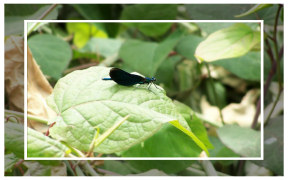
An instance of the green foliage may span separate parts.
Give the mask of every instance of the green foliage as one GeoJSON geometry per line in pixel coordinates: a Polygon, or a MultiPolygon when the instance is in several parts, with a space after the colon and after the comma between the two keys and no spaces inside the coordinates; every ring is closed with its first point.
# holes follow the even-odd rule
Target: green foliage
{"type": "Polygon", "coordinates": [[[34,130],[30,128],[28,128],[27,135],[27,157],[63,157],[71,152],[66,146],[57,141],[46,136],[41,133],[34,130]]]}
{"type": "Polygon", "coordinates": [[[183,32],[177,31],[176,31],[164,40],[163,42],[159,43],[145,42],[137,40],[129,40],[124,43],[121,47],[119,54],[120,58],[122,58],[124,62],[125,63],[131,68],[132,68],[138,72],[143,74],[147,76],[153,76],[156,72],[158,68],[161,64],[166,58],[171,51],[176,45],[181,37],[182,33],[183,32]]]}
{"type": "Polygon", "coordinates": [[[15,154],[17,158],[24,158],[24,138],[23,136],[24,132],[24,128],[22,125],[15,123],[14,123],[9,122],[5,123],[5,148],[15,154]]]}
{"type": "Polygon", "coordinates": [[[261,55],[259,51],[255,51],[257,52],[248,52],[246,55],[236,58],[221,60],[215,61],[211,63],[214,65],[218,65],[223,67],[227,70],[244,79],[261,82],[260,81],[261,79],[261,55]]]}
{"type": "MultiPolygon", "coordinates": [[[[31,50],[33,57],[54,88],[52,95],[48,99],[49,105],[59,115],[48,122],[57,122],[50,130],[50,137],[45,136],[41,133],[28,128],[28,157],[63,157],[69,155],[87,155],[93,141],[100,142],[105,140],[93,149],[94,155],[124,157],[199,157],[205,149],[211,157],[260,157],[260,133],[259,124],[252,128],[229,125],[222,125],[215,115],[221,108],[223,113],[246,96],[248,91],[260,88],[261,79],[260,66],[261,43],[259,23],[184,22],[148,23],[50,23],[28,23],[27,30],[28,47],[31,50]],[[130,72],[140,73],[148,77],[156,76],[159,90],[152,85],[149,91],[146,85],[137,85],[130,87],[123,87],[112,81],[102,81],[102,77],[109,77],[109,68],[100,66],[118,67],[130,72]],[[207,73],[206,67],[198,61],[207,61],[211,70],[211,74],[207,73]],[[120,121],[125,117],[129,117],[121,125],[120,121]],[[101,134],[95,135],[99,128],[101,134]],[[233,74],[226,73],[223,68],[233,74]],[[173,126],[167,122],[175,122],[173,126]],[[205,97],[209,102],[204,102],[205,97]]],[[[264,20],[264,79],[269,89],[264,102],[272,105],[269,90],[283,84],[283,58],[282,54],[283,42],[283,7],[278,4],[117,4],[66,4],[62,5],[28,4],[5,4],[5,35],[23,35],[23,19],[108,20],[172,20],[181,19],[210,20],[216,19],[231,20],[251,19],[264,20]],[[275,66],[276,61],[280,66],[275,66]],[[272,81],[273,87],[269,86],[272,81]]],[[[213,161],[213,165],[202,161],[149,161],[145,160],[121,161],[104,161],[104,165],[98,166],[98,161],[89,161],[77,164],[73,161],[22,161],[24,152],[23,125],[9,122],[5,124],[5,175],[55,175],[55,171],[64,175],[94,175],[98,173],[105,175],[121,175],[149,173],[162,171],[169,175],[208,175],[216,167],[218,175],[245,175],[238,166],[240,161],[213,161]]],[[[269,170],[268,174],[283,175],[283,115],[266,121],[264,136],[264,160],[252,162],[269,170]]],[[[10,106],[12,97],[5,94],[5,108],[10,106]]],[[[251,102],[251,106],[256,106],[257,102],[251,102]]],[[[281,112],[281,108],[276,111],[281,112]]]]}
{"type": "Polygon", "coordinates": [[[244,24],[239,23],[232,26],[215,32],[211,34],[203,41],[199,44],[196,50],[195,55],[198,61],[207,61],[209,62],[221,59],[233,58],[242,56],[249,52],[252,48],[260,42],[260,31],[254,31],[248,26],[244,24]]]}
{"type": "Polygon", "coordinates": [[[28,39],[28,45],[36,61],[40,66],[40,67],[44,74],[59,80],[63,72],[67,67],[72,57],[72,53],[71,48],[70,48],[68,43],[52,35],[42,34],[44,35],[35,35],[28,39]]]}
{"type": "MultiPolygon", "coordinates": [[[[169,4],[157,4],[153,5],[147,4],[136,4],[138,5],[133,5],[126,7],[123,11],[121,15],[121,19],[124,20],[156,20],[175,19],[177,14],[177,5],[169,4]]],[[[132,27],[136,28],[143,33],[148,36],[152,36],[153,37],[163,35],[171,27],[172,23],[162,23],[158,24],[154,23],[125,23],[128,27],[132,27]]]]}
{"type": "Polygon", "coordinates": [[[147,171],[151,169],[158,169],[165,172],[165,173],[172,174],[177,173],[190,166],[193,162],[194,161],[186,160],[151,160],[147,161],[143,160],[129,160],[128,163],[141,172],[143,172],[147,171]]]}
{"type": "Polygon", "coordinates": [[[103,141],[104,142],[95,148],[95,152],[104,153],[112,153],[125,150],[131,146],[140,142],[151,136],[159,130],[164,123],[174,120],[178,120],[185,128],[189,128],[185,121],[175,109],[175,106],[170,99],[166,96],[164,91],[151,86],[150,91],[142,87],[136,87],[132,88],[118,85],[114,82],[103,81],[102,78],[109,76],[109,68],[97,67],[92,67],[88,69],[71,73],[58,81],[51,96],[47,100],[49,105],[59,116],[50,122],[57,122],[50,130],[51,136],[56,139],[61,140],[67,143],[71,146],[84,151],[88,151],[96,132],[96,127],[100,129],[100,135],[105,132],[117,122],[124,117],[129,115],[129,117],[119,128],[103,141]]]}
{"type": "Polygon", "coordinates": [[[283,158],[284,154],[283,139],[284,138],[283,133],[284,129],[283,122],[283,116],[279,116],[281,117],[273,118],[271,121],[264,129],[265,132],[264,137],[264,160],[262,161],[253,161],[253,163],[263,166],[271,170],[275,173],[279,175],[283,175],[284,171],[283,165],[284,161],[283,158]]]}
{"type": "Polygon", "coordinates": [[[236,153],[242,156],[247,157],[260,157],[261,153],[261,135],[259,131],[256,131],[249,128],[244,128],[234,125],[225,125],[217,130],[217,133],[219,137],[223,144],[225,144],[225,145],[236,153]]]}
{"type": "MultiPolygon", "coordinates": [[[[10,4],[5,6],[5,36],[6,36],[14,34],[24,34],[24,20],[31,20],[36,19],[40,16],[46,11],[50,8],[50,5],[43,6],[38,4],[32,5],[24,4],[20,6],[16,6],[12,4],[10,4]]],[[[49,19],[53,20],[57,18],[58,14],[58,9],[62,7],[58,5],[58,7],[48,14],[44,19],[49,19]]]]}
{"type": "Polygon", "coordinates": [[[79,48],[82,48],[92,36],[93,37],[107,38],[107,34],[103,31],[97,28],[95,25],[87,23],[68,23],[66,24],[68,33],[74,35],[73,39],[73,43],[79,48]]]}
{"type": "Polygon", "coordinates": [[[118,54],[118,52],[122,44],[122,41],[117,39],[98,38],[91,38],[86,44],[83,48],[80,49],[80,52],[88,52],[92,53],[99,54],[107,58],[108,57],[118,54]]]}

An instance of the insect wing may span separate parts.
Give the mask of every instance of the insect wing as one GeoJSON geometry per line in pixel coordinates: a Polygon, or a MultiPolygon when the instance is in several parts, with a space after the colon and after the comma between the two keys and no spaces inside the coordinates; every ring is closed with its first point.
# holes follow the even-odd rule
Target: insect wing
{"type": "Polygon", "coordinates": [[[139,83],[144,81],[145,79],[143,77],[136,75],[128,73],[120,69],[116,68],[112,68],[110,71],[110,74],[109,74],[113,81],[114,81],[118,84],[126,86],[131,86],[139,83]]]}

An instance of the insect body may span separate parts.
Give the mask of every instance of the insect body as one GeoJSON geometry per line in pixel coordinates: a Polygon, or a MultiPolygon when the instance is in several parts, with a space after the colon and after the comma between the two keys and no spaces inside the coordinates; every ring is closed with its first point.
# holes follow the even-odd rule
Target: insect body
{"type": "Polygon", "coordinates": [[[116,82],[117,84],[125,86],[131,86],[137,84],[154,84],[157,89],[157,87],[153,82],[157,81],[156,80],[156,78],[152,77],[153,78],[138,76],[140,75],[131,74],[118,68],[112,68],[110,71],[109,76],[110,74],[110,78],[104,78],[101,80],[112,80],[116,82]]]}

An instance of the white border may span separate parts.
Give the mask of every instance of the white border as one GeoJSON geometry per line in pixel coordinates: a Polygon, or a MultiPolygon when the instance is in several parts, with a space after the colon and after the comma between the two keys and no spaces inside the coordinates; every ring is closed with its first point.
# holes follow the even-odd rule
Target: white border
{"type": "Polygon", "coordinates": [[[264,92],[263,88],[264,84],[263,82],[264,74],[264,68],[263,64],[264,60],[264,35],[264,20],[24,20],[24,80],[24,98],[25,96],[24,105],[24,160],[264,160],[264,147],[263,140],[264,130],[263,126],[264,122],[263,118],[264,100],[263,96],[264,92]],[[261,114],[260,112],[261,120],[261,157],[242,157],[238,158],[234,157],[228,158],[230,157],[190,157],[192,158],[186,157],[149,157],[151,158],[143,157],[144,158],[138,157],[102,157],[72,158],[68,157],[54,158],[49,157],[41,158],[39,157],[35,158],[27,157],[27,24],[32,22],[36,23],[39,22],[59,23],[76,22],[83,22],[90,23],[94,22],[107,23],[119,23],[136,22],[142,23],[147,22],[156,23],[173,22],[171,23],[189,22],[202,23],[200,22],[218,23],[216,22],[237,23],[261,23],[261,114]]]}

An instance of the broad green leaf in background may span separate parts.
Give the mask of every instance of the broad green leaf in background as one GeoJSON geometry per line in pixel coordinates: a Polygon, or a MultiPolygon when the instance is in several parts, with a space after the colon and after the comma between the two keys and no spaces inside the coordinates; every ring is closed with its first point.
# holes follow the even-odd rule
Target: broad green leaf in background
{"type": "MultiPolygon", "coordinates": [[[[234,152],[223,144],[217,137],[211,136],[210,138],[209,136],[209,140],[213,143],[214,147],[214,148],[209,150],[211,157],[239,157],[239,155],[234,152]]],[[[224,164],[226,160],[224,160],[223,162],[224,164]]],[[[229,163],[231,163],[230,161],[229,163]]]]}
{"type": "Polygon", "coordinates": [[[217,22],[213,22],[205,23],[200,22],[196,23],[197,25],[198,26],[199,26],[202,33],[200,34],[204,35],[208,35],[216,31],[221,29],[226,28],[234,24],[235,23],[226,22],[228,23],[224,22],[226,23],[220,22],[221,23],[217,22]]]}
{"type": "MultiPolygon", "coordinates": [[[[44,13],[49,9],[51,5],[44,5],[46,6],[41,5],[37,6],[38,5],[26,4],[21,6],[17,6],[9,5],[5,4],[5,36],[7,36],[13,34],[23,34],[24,30],[24,20],[31,20],[35,19],[38,20],[41,16],[44,13]],[[26,12],[24,14],[18,13],[21,12],[24,11],[26,12]],[[10,11],[6,13],[6,11],[10,11]],[[11,6],[11,8],[8,7],[11,6]],[[37,9],[36,11],[34,10],[37,9]]],[[[45,20],[49,19],[50,20],[56,19],[58,15],[58,11],[61,6],[62,5],[57,5],[57,7],[52,10],[44,19],[45,20]]]]}
{"type": "Polygon", "coordinates": [[[64,145],[62,144],[58,141],[50,138],[41,133],[30,128],[28,128],[27,135],[27,157],[63,157],[71,152],[71,150],[64,145]]]}
{"type": "MultiPolygon", "coordinates": [[[[177,5],[175,4],[137,4],[135,5],[130,5],[125,7],[121,15],[121,19],[124,20],[173,20],[176,18],[177,12],[177,5]]],[[[152,36],[153,37],[158,36],[163,34],[171,27],[172,23],[125,23],[125,25],[139,29],[141,32],[148,36],[152,36]]]]}
{"type": "Polygon", "coordinates": [[[196,48],[201,41],[203,41],[203,38],[199,36],[192,35],[189,35],[182,37],[177,45],[175,49],[176,51],[177,52],[182,55],[191,60],[192,60],[196,59],[194,55],[195,53],[196,48]]]}
{"type": "Polygon", "coordinates": [[[162,42],[161,43],[147,42],[136,40],[129,40],[127,41],[121,46],[119,54],[120,58],[122,58],[124,62],[125,63],[134,70],[146,76],[151,76],[155,75],[156,71],[168,55],[177,44],[182,36],[182,34],[180,31],[176,31],[167,38],[162,42]]]}
{"type": "Polygon", "coordinates": [[[260,31],[254,31],[248,26],[245,24],[239,23],[232,26],[215,32],[211,34],[202,42],[198,46],[195,53],[195,56],[199,62],[203,61],[207,61],[209,62],[218,60],[223,59],[238,57],[244,55],[250,51],[254,46],[260,42],[260,31]]]}
{"type": "Polygon", "coordinates": [[[241,78],[254,81],[260,81],[261,79],[261,55],[260,51],[255,51],[257,52],[249,52],[245,55],[237,58],[220,60],[211,62],[214,65],[218,65],[223,67],[227,70],[231,72],[241,78]]]}
{"type": "Polygon", "coordinates": [[[191,129],[191,130],[205,145],[208,149],[213,149],[213,146],[209,140],[207,133],[207,131],[205,127],[198,116],[196,115],[190,107],[180,102],[175,100],[174,103],[175,104],[178,111],[185,119],[191,129]]]}
{"type": "Polygon", "coordinates": [[[123,157],[198,157],[203,150],[187,135],[176,128],[170,124],[166,124],[155,134],[149,138],[145,141],[132,147],[126,151],[120,154],[123,157]]]}
{"type": "Polygon", "coordinates": [[[261,155],[261,136],[260,132],[249,128],[245,128],[235,125],[226,125],[222,127],[218,129],[217,128],[217,133],[221,142],[236,153],[242,156],[247,157],[260,157],[261,155]]]}
{"type": "Polygon", "coordinates": [[[15,123],[10,122],[6,122],[8,123],[5,123],[5,149],[10,151],[14,153],[18,158],[24,158],[24,129],[23,125],[15,123]]]}
{"type": "Polygon", "coordinates": [[[173,85],[173,81],[175,69],[175,65],[183,58],[179,55],[177,55],[169,57],[164,61],[162,63],[157,70],[155,77],[157,78],[157,84],[162,83],[166,86],[170,88],[174,88],[173,85]]]}
{"type": "Polygon", "coordinates": [[[252,7],[252,8],[245,12],[241,14],[237,15],[234,16],[236,17],[243,17],[254,13],[263,9],[267,8],[274,5],[270,4],[257,4],[252,7]]]}
{"type": "Polygon", "coordinates": [[[157,169],[169,174],[174,174],[179,172],[191,165],[194,161],[188,160],[130,160],[128,161],[127,161],[132,167],[140,171],[140,172],[144,172],[149,170],[152,169],[157,169]]]}
{"type": "Polygon", "coordinates": [[[62,73],[67,67],[72,57],[72,52],[70,47],[68,43],[52,35],[44,34],[38,34],[40,35],[35,35],[28,39],[28,45],[37,63],[44,74],[59,80],[60,76],[61,78],[62,73]]]}
{"type": "Polygon", "coordinates": [[[279,117],[271,119],[267,125],[264,129],[264,160],[260,161],[253,161],[255,164],[266,167],[274,172],[278,175],[283,175],[284,165],[283,157],[284,152],[283,143],[283,133],[284,129],[283,122],[283,116],[279,116],[279,117]]]}
{"type": "Polygon", "coordinates": [[[50,129],[50,133],[53,138],[66,142],[69,145],[83,151],[88,151],[96,132],[95,126],[100,129],[100,135],[107,131],[111,127],[125,116],[130,115],[128,119],[106,139],[98,146],[93,151],[103,153],[112,153],[125,150],[137,143],[141,142],[156,133],[162,126],[165,122],[178,119],[184,127],[190,129],[183,118],[177,112],[175,106],[171,100],[166,96],[164,91],[151,86],[149,91],[146,85],[135,87],[128,87],[119,85],[112,81],[103,81],[102,78],[109,77],[109,68],[99,67],[92,67],[85,70],[72,72],[58,81],[51,96],[47,100],[50,107],[55,110],[58,115],[56,118],[51,120],[51,122],[55,121],[57,123],[50,129]]]}
{"type": "Polygon", "coordinates": [[[118,54],[118,52],[122,44],[122,41],[117,39],[99,38],[91,38],[84,47],[79,50],[81,52],[91,52],[102,55],[103,56],[107,58],[107,57],[112,56],[116,54],[118,54]]]}
{"type": "Polygon", "coordinates": [[[97,27],[97,26],[91,23],[77,23],[74,22],[70,23],[66,23],[67,30],[69,34],[73,34],[74,35],[73,39],[73,43],[79,48],[82,48],[87,42],[91,37],[107,38],[109,36],[104,31],[98,28],[97,27]]]}

